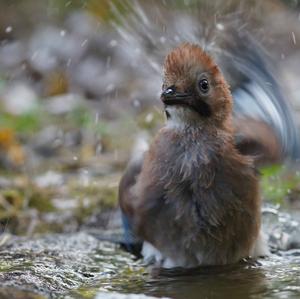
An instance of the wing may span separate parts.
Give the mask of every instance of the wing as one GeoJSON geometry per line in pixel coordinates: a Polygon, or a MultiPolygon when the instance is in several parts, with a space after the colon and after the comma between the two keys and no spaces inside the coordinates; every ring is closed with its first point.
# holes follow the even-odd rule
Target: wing
{"type": "Polygon", "coordinates": [[[272,162],[279,162],[285,158],[300,159],[300,147],[299,134],[292,110],[278,81],[280,77],[280,72],[276,69],[276,65],[269,55],[267,55],[258,42],[253,39],[249,34],[243,33],[228,39],[227,49],[220,58],[220,63],[232,88],[232,93],[234,101],[234,115],[236,119],[237,140],[237,148],[244,154],[250,154],[258,157],[257,164],[272,162]]]}
{"type": "Polygon", "coordinates": [[[131,190],[136,183],[138,175],[140,174],[143,162],[143,158],[140,159],[129,162],[129,163],[121,180],[119,186],[119,202],[121,209],[123,229],[124,231],[124,239],[121,243],[122,248],[138,257],[141,257],[142,241],[135,236],[133,225],[133,219],[134,215],[133,206],[133,198],[131,190]]]}

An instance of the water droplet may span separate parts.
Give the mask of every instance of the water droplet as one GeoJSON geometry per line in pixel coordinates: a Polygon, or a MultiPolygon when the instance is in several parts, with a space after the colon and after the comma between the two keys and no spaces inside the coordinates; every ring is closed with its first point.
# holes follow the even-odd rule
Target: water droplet
{"type": "Polygon", "coordinates": [[[13,29],[13,27],[12,26],[8,26],[7,28],[6,26],[5,32],[7,33],[11,33],[13,29]]]}
{"type": "Polygon", "coordinates": [[[38,55],[39,53],[39,51],[36,51],[32,54],[31,59],[33,61],[34,61],[38,55]]]}
{"type": "Polygon", "coordinates": [[[111,66],[111,56],[108,56],[106,62],[106,69],[109,69],[111,66]]]}
{"type": "Polygon", "coordinates": [[[221,31],[225,30],[224,29],[224,25],[220,23],[217,23],[216,26],[217,29],[221,31]]]}
{"type": "Polygon", "coordinates": [[[137,108],[139,108],[141,105],[140,101],[136,99],[133,101],[133,106],[137,108]]]}
{"type": "Polygon", "coordinates": [[[166,41],[166,38],[163,36],[160,37],[160,41],[163,45],[166,41]]]}
{"type": "Polygon", "coordinates": [[[98,124],[99,122],[100,117],[100,113],[98,112],[96,112],[95,117],[95,123],[98,124]]]}
{"type": "Polygon", "coordinates": [[[150,123],[153,119],[154,118],[153,113],[148,113],[146,117],[145,116],[145,121],[148,123],[150,123]]]}
{"type": "Polygon", "coordinates": [[[294,32],[290,33],[292,34],[292,39],[294,44],[296,45],[296,37],[294,32]]]}
{"type": "Polygon", "coordinates": [[[115,90],[115,86],[112,82],[111,84],[107,85],[105,89],[106,92],[113,92],[111,91],[115,90]]]}
{"type": "Polygon", "coordinates": [[[116,40],[112,40],[109,42],[109,46],[112,47],[112,48],[117,46],[118,42],[116,40]]]}
{"type": "Polygon", "coordinates": [[[174,38],[176,42],[179,42],[180,40],[180,38],[177,34],[174,38]]]}
{"type": "Polygon", "coordinates": [[[102,148],[102,145],[100,141],[96,146],[95,151],[95,155],[97,156],[101,154],[103,146],[102,148]]]}
{"type": "Polygon", "coordinates": [[[119,151],[118,150],[114,150],[114,160],[117,161],[119,156],[119,151]]]}
{"type": "Polygon", "coordinates": [[[72,1],[68,1],[65,3],[65,7],[69,7],[72,3],[72,1]]]}
{"type": "Polygon", "coordinates": [[[71,67],[70,66],[72,62],[72,59],[70,57],[67,61],[67,67],[71,67]]]}
{"type": "Polygon", "coordinates": [[[85,47],[87,45],[88,41],[86,38],[81,44],[81,47],[85,47]]]}

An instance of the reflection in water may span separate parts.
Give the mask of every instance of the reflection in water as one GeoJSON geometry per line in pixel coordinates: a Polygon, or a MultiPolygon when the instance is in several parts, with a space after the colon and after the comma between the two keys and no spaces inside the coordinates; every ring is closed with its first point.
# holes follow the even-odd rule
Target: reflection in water
{"type": "MultiPolygon", "coordinates": [[[[125,281],[120,281],[117,277],[111,280],[109,287],[104,289],[128,293],[143,293],[150,296],[167,297],[177,299],[220,298],[299,298],[300,290],[299,284],[300,282],[299,273],[300,251],[296,252],[291,252],[281,257],[278,255],[274,255],[266,259],[262,259],[257,262],[250,261],[246,261],[236,265],[221,267],[212,267],[190,270],[191,271],[173,270],[163,271],[153,270],[152,275],[132,281],[128,276],[125,281]],[[127,289],[129,284],[131,289],[127,289]]],[[[102,284],[100,289],[104,288],[102,284]]]]}
{"type": "Polygon", "coordinates": [[[195,299],[198,298],[248,298],[255,294],[255,295],[264,293],[268,290],[267,281],[263,269],[257,264],[247,262],[237,265],[219,268],[215,268],[200,269],[189,275],[172,277],[160,279],[160,277],[149,282],[149,294],[163,296],[167,296],[178,299],[187,298],[195,299]]]}

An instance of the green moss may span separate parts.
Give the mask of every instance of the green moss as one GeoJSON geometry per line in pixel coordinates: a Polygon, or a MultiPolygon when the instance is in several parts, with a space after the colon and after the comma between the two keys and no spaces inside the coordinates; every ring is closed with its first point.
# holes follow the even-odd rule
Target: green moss
{"type": "Polygon", "coordinates": [[[11,263],[2,260],[0,263],[0,272],[9,272],[9,270],[10,270],[12,266],[11,263]]]}
{"type": "Polygon", "coordinates": [[[82,106],[78,106],[67,115],[67,120],[68,120],[76,126],[81,127],[86,127],[90,124],[91,120],[91,117],[90,112],[86,107],[82,106]]]}
{"type": "Polygon", "coordinates": [[[24,199],[20,192],[18,190],[8,189],[4,189],[6,190],[1,190],[0,195],[0,221],[6,220],[10,219],[14,217],[17,217],[23,206],[23,203],[24,199]]]}
{"type": "Polygon", "coordinates": [[[110,188],[106,187],[101,189],[86,188],[79,190],[77,190],[80,195],[79,200],[78,209],[74,212],[80,224],[85,221],[83,220],[94,214],[99,214],[104,211],[116,207],[117,203],[117,188],[110,188]]]}
{"type": "Polygon", "coordinates": [[[299,186],[300,180],[299,176],[298,176],[292,171],[281,165],[275,165],[261,169],[262,176],[261,179],[261,185],[263,197],[267,200],[275,204],[285,205],[285,200],[290,193],[299,186]]]}
{"type": "Polygon", "coordinates": [[[108,132],[107,122],[100,120],[96,122],[95,119],[94,113],[86,107],[81,105],[80,105],[76,107],[66,116],[66,121],[70,123],[70,125],[77,127],[89,129],[93,129],[93,131],[97,133],[104,134],[108,132]]]}
{"type": "Polygon", "coordinates": [[[81,8],[86,6],[86,0],[71,0],[73,1],[67,0],[48,0],[47,2],[48,6],[48,10],[56,12],[58,16],[62,17],[66,15],[66,14],[70,12],[70,10],[81,8]]]}
{"type": "Polygon", "coordinates": [[[96,288],[87,287],[89,288],[81,288],[75,291],[75,293],[76,293],[80,295],[80,298],[89,299],[95,298],[99,290],[95,287],[96,288]]]}
{"type": "MultiPolygon", "coordinates": [[[[28,213],[29,209],[37,211],[35,215],[40,215],[44,213],[56,211],[50,199],[53,197],[53,191],[46,189],[41,189],[34,186],[34,185],[29,184],[24,186],[20,187],[11,188],[0,190],[0,224],[1,224],[12,233],[17,234],[23,234],[27,232],[28,226],[32,220],[32,213],[28,213]]],[[[38,227],[40,228],[40,224],[38,227]]]]}
{"type": "Polygon", "coordinates": [[[74,212],[74,217],[80,224],[85,222],[84,221],[92,215],[100,214],[104,211],[112,209],[117,207],[117,186],[110,186],[109,183],[104,182],[97,184],[90,184],[86,186],[78,185],[78,182],[73,182],[69,188],[70,195],[78,200],[78,205],[74,212]]]}
{"type": "Polygon", "coordinates": [[[53,198],[54,193],[51,189],[47,188],[43,189],[32,186],[33,187],[29,189],[28,195],[27,193],[28,199],[28,206],[35,209],[40,212],[51,212],[56,211],[56,210],[51,201],[52,196],[53,198]]]}
{"type": "Polygon", "coordinates": [[[1,113],[0,123],[0,127],[13,129],[15,132],[23,134],[32,134],[40,129],[42,120],[41,117],[41,112],[38,110],[33,110],[33,111],[20,115],[14,115],[7,113],[1,113]]]}
{"type": "Polygon", "coordinates": [[[94,0],[88,0],[87,3],[87,7],[88,11],[98,19],[105,22],[112,22],[112,21],[116,23],[121,24],[122,20],[121,21],[120,16],[125,16],[132,12],[132,4],[130,1],[114,0],[100,0],[102,1],[94,0]],[[117,11],[118,13],[115,12],[117,11]]]}
{"type": "MultiPolygon", "coordinates": [[[[63,233],[64,231],[64,227],[65,223],[55,223],[53,222],[49,223],[41,221],[40,220],[34,231],[35,234],[41,234],[58,233],[63,233]]],[[[59,214],[56,216],[59,217],[59,214]]]]}

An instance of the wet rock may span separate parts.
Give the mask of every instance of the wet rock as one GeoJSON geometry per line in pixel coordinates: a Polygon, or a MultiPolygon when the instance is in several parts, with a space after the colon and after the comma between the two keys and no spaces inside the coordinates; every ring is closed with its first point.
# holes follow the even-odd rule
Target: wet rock
{"type": "Polygon", "coordinates": [[[28,60],[31,66],[34,70],[43,74],[53,71],[57,68],[62,66],[61,64],[66,65],[68,61],[76,58],[80,56],[84,52],[84,48],[80,46],[80,42],[73,36],[68,34],[65,30],[52,26],[47,27],[38,29],[38,31],[34,33],[29,43],[29,47],[28,60]]]}
{"type": "Polygon", "coordinates": [[[9,188],[11,188],[13,186],[13,182],[5,177],[0,177],[0,189],[9,188]]]}
{"type": "Polygon", "coordinates": [[[95,299],[154,299],[158,298],[165,299],[169,299],[166,297],[152,297],[141,294],[125,294],[115,293],[101,292],[96,295],[95,299]]]}
{"type": "Polygon", "coordinates": [[[97,33],[97,26],[99,23],[98,24],[95,18],[94,18],[88,13],[84,11],[75,11],[67,17],[65,24],[65,28],[66,27],[68,31],[72,31],[75,34],[79,36],[86,37],[84,38],[90,37],[96,33],[97,33]]]}
{"type": "Polygon", "coordinates": [[[40,154],[45,156],[49,156],[54,155],[57,151],[63,144],[63,131],[59,127],[53,125],[46,127],[43,129],[37,134],[35,136],[32,141],[32,147],[40,154]]]}
{"type": "MultiPolygon", "coordinates": [[[[39,294],[43,294],[47,297],[55,298],[67,293],[68,291],[76,289],[86,284],[102,280],[106,281],[107,277],[113,277],[118,275],[123,270],[127,269],[130,264],[133,266],[129,256],[119,251],[115,245],[107,242],[101,242],[93,237],[83,233],[78,234],[60,235],[50,235],[40,238],[31,239],[23,238],[15,238],[9,242],[6,246],[0,248],[0,258],[2,262],[0,264],[0,283],[2,288],[6,288],[24,290],[29,289],[39,294]]],[[[75,298],[72,295],[68,298],[75,298]]]]}
{"type": "Polygon", "coordinates": [[[38,102],[36,94],[32,87],[27,84],[23,82],[16,82],[6,87],[1,96],[2,102],[5,110],[11,114],[18,115],[30,112],[37,107],[38,102]]]}
{"type": "MultiPolygon", "coordinates": [[[[54,206],[61,211],[68,211],[75,210],[78,206],[78,200],[77,200],[73,198],[54,198],[52,201],[54,206]]],[[[71,214],[68,216],[70,217],[73,215],[71,214]]]]}
{"type": "Polygon", "coordinates": [[[111,39],[117,36],[116,32],[93,16],[94,15],[82,10],[77,10],[70,14],[67,18],[65,22],[65,26],[66,30],[80,41],[81,45],[85,50],[85,53],[93,54],[93,55],[97,54],[98,57],[105,57],[114,55],[114,49],[108,46],[111,39]]]}
{"type": "Polygon", "coordinates": [[[18,41],[13,41],[8,43],[7,43],[0,47],[0,64],[1,68],[12,68],[17,66],[21,64],[25,59],[25,49],[24,45],[20,42],[18,41]]]}
{"type": "Polygon", "coordinates": [[[82,100],[80,96],[73,94],[67,94],[63,95],[60,95],[46,99],[45,102],[45,107],[46,111],[55,115],[60,115],[68,113],[72,111],[76,108],[84,105],[84,101],[82,100]]]}
{"type": "Polygon", "coordinates": [[[269,245],[273,251],[284,250],[284,251],[292,249],[300,248],[300,223],[295,216],[293,217],[287,213],[281,212],[276,207],[268,206],[263,207],[263,227],[268,237],[268,241],[269,245]]]}
{"type": "Polygon", "coordinates": [[[89,56],[81,61],[76,68],[74,68],[72,79],[73,84],[82,88],[85,92],[85,94],[91,97],[96,97],[100,98],[101,95],[108,94],[116,90],[120,85],[122,81],[122,75],[118,69],[107,68],[103,59],[91,56],[89,56]]]}
{"type": "Polygon", "coordinates": [[[12,299],[10,298],[19,299],[46,299],[46,297],[36,293],[24,290],[17,289],[13,288],[5,287],[0,287],[0,297],[3,299],[12,299]]]}
{"type": "Polygon", "coordinates": [[[47,171],[46,173],[35,178],[34,182],[39,188],[54,187],[61,186],[64,182],[64,178],[62,174],[52,171],[47,171]]]}

